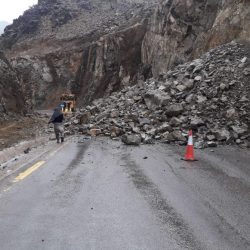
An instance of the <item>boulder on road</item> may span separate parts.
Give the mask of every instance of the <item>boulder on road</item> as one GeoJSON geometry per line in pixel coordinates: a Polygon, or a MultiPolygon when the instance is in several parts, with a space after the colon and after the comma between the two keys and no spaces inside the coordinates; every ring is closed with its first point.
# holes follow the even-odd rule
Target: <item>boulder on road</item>
{"type": "Polygon", "coordinates": [[[127,145],[132,145],[139,146],[141,142],[141,135],[135,134],[126,134],[122,136],[122,142],[126,144],[127,145]]]}

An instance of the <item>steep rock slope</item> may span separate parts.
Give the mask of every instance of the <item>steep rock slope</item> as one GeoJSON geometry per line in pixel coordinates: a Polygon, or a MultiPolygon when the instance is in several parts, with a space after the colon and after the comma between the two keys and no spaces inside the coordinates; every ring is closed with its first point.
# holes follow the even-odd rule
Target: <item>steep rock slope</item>
{"type": "Polygon", "coordinates": [[[131,17],[144,5],[153,1],[147,0],[120,1],[108,0],[94,0],[90,1],[86,0],[39,0],[37,5],[26,11],[24,15],[15,20],[12,25],[8,26],[1,38],[1,47],[4,49],[11,49],[8,55],[22,55],[22,52],[26,54],[42,54],[50,52],[57,49],[65,49],[68,44],[72,46],[72,38],[74,42],[78,47],[77,39],[81,39],[78,42],[92,41],[94,37],[98,37],[99,34],[107,33],[114,29],[121,24],[126,24],[131,17]]]}
{"type": "MultiPolygon", "coordinates": [[[[45,108],[52,107],[58,103],[60,94],[71,90],[71,88],[79,90],[79,93],[83,93],[88,94],[89,90],[85,91],[88,86],[85,81],[82,88],[79,89],[79,82],[74,80],[79,78],[90,80],[99,87],[106,78],[108,82],[113,76],[113,72],[103,78],[95,78],[95,73],[91,79],[88,77],[81,77],[79,72],[81,72],[86,60],[82,55],[84,55],[95,46],[92,42],[98,41],[100,37],[108,33],[114,32],[122,27],[128,27],[135,24],[140,17],[140,12],[154,1],[148,0],[111,1],[109,0],[102,1],[98,0],[89,1],[83,0],[65,1],[59,0],[55,1],[45,0],[40,0],[39,3],[28,10],[11,25],[7,27],[0,40],[0,46],[3,50],[20,77],[32,90],[28,89],[29,92],[25,92],[25,97],[30,98],[30,105],[41,108],[45,108]]],[[[142,33],[139,29],[138,34],[133,32],[135,36],[140,37],[139,46],[137,42],[126,43],[125,51],[136,43],[137,49],[136,56],[140,57],[140,44],[143,37],[142,33]]],[[[111,55],[114,60],[118,59],[120,55],[115,56],[111,55]]],[[[105,92],[106,85],[104,84],[101,93],[105,92]]],[[[136,66],[131,72],[135,75],[136,66]]],[[[113,38],[104,38],[109,42],[113,38]]],[[[121,79],[115,79],[118,83],[121,79]]],[[[114,73],[116,76],[116,67],[114,73]]],[[[130,57],[125,60],[129,61],[130,57]]]]}
{"type": "Polygon", "coordinates": [[[142,43],[142,61],[146,64],[152,65],[152,70],[155,77],[167,72],[169,68],[199,56],[210,49],[222,44],[232,41],[234,39],[242,39],[250,41],[250,2],[242,0],[233,0],[224,1],[220,0],[216,1],[212,0],[173,0],[169,1],[161,1],[150,21],[149,28],[142,43]]]}
{"type": "Polygon", "coordinates": [[[80,94],[80,105],[104,94],[109,94],[127,84],[132,84],[140,79],[145,79],[153,74],[156,79],[175,66],[198,57],[210,49],[222,44],[229,42],[235,39],[241,40],[250,41],[250,21],[249,16],[250,2],[242,0],[233,1],[195,0],[170,0],[168,1],[161,1],[157,6],[152,14],[144,10],[141,19],[137,20],[142,28],[138,29],[139,36],[135,34],[128,36],[128,29],[121,30],[117,33],[103,37],[97,42],[91,45],[84,54],[81,67],[78,72],[74,89],[76,94],[80,94]],[[133,65],[133,71],[124,69],[122,64],[126,59],[126,65],[133,65]],[[124,51],[134,51],[136,52],[128,58],[124,51]],[[127,42],[127,46],[120,46],[124,37],[127,42]],[[131,41],[132,38],[135,42],[135,47],[131,41]]]}
{"type": "Polygon", "coordinates": [[[0,52],[0,76],[1,74],[0,81],[0,110],[1,112],[0,121],[3,120],[8,113],[18,113],[22,114],[25,110],[25,101],[23,97],[23,92],[22,87],[23,87],[17,75],[17,74],[13,68],[10,63],[2,52],[0,52]]]}
{"type": "Polygon", "coordinates": [[[144,66],[144,72],[140,72],[139,71],[141,65],[141,71],[143,71],[141,59],[141,43],[146,31],[145,24],[135,24],[135,25],[114,34],[101,37],[97,42],[86,48],[82,59],[81,66],[78,71],[75,83],[72,89],[75,94],[78,95],[81,104],[86,104],[96,98],[109,95],[114,91],[116,91],[132,83],[136,83],[140,75],[144,74],[146,79],[149,72],[144,66]]]}

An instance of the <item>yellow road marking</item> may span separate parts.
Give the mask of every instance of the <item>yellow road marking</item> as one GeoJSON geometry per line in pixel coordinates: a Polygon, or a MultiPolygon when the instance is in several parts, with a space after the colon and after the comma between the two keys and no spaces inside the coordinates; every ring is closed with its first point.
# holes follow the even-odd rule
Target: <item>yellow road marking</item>
{"type": "Polygon", "coordinates": [[[24,179],[25,178],[31,174],[39,168],[45,163],[45,161],[42,161],[38,162],[28,169],[22,173],[21,173],[15,178],[13,182],[17,182],[24,179]]]}
{"type": "MultiPolygon", "coordinates": [[[[31,167],[25,171],[19,174],[13,181],[15,183],[20,181],[21,180],[22,180],[31,174],[39,168],[46,162],[44,161],[40,161],[38,162],[31,167]]],[[[55,154],[65,146],[66,146],[66,143],[65,143],[62,145],[57,149],[53,152],[48,155],[51,157],[55,155],[55,154]]],[[[5,193],[8,190],[4,190],[5,193]]]]}

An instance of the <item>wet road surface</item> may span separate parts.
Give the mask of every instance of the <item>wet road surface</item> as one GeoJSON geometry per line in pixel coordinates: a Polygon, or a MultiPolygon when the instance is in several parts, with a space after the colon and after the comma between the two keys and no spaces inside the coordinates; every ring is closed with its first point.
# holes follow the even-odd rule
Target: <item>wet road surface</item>
{"type": "Polygon", "coordinates": [[[180,160],[185,148],[159,144],[136,147],[127,147],[118,142],[101,138],[80,143],[75,140],[69,141],[62,145],[55,145],[55,151],[43,156],[32,166],[1,181],[0,186],[0,250],[7,250],[17,249],[22,250],[32,249],[99,250],[141,250],[180,249],[243,250],[250,249],[250,152],[237,148],[218,148],[213,152],[206,150],[196,152],[198,162],[185,162],[180,160]]]}

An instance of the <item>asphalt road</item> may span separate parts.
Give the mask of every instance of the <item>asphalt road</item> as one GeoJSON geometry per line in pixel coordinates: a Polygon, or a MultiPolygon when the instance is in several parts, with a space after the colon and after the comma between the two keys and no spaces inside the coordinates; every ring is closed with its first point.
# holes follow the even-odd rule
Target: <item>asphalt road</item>
{"type": "Polygon", "coordinates": [[[153,250],[198,249],[225,250],[246,250],[250,248],[250,152],[239,148],[217,148],[213,153],[209,149],[202,151],[196,151],[197,162],[187,162],[179,160],[186,148],[159,144],[136,147],[127,147],[118,142],[101,138],[78,142],[78,139],[68,141],[64,144],[55,145],[49,153],[41,155],[36,161],[1,181],[0,186],[0,250],[37,250],[44,249],[49,250],[153,250]]]}

